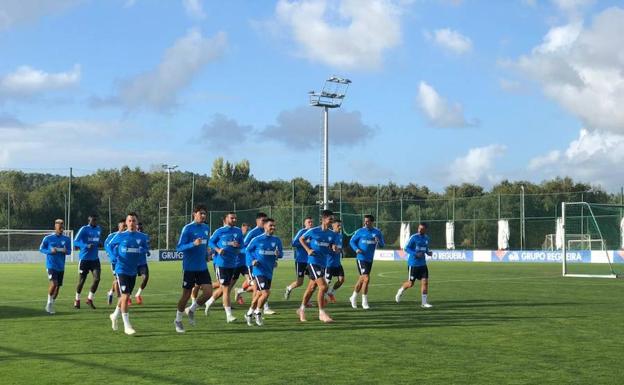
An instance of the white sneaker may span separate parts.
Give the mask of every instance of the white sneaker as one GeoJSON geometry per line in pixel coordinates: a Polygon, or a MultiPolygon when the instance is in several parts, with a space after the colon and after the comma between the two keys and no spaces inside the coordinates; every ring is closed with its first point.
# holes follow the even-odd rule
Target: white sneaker
{"type": "Polygon", "coordinates": [[[118,329],[118,318],[114,316],[115,315],[111,313],[109,316],[109,317],[111,321],[112,330],[115,331],[119,330],[118,329]]]}
{"type": "Polygon", "coordinates": [[[253,326],[252,315],[247,315],[249,314],[245,313],[244,317],[246,321],[248,326],[253,326]]]}
{"type": "Polygon", "coordinates": [[[288,300],[292,291],[291,289],[290,291],[288,287],[286,287],[284,294],[284,299],[287,300],[288,300]]]}
{"type": "Polygon", "coordinates": [[[226,315],[226,321],[227,323],[231,323],[235,321],[236,321],[236,317],[235,317],[232,315],[226,315]]]}
{"type": "Polygon", "coordinates": [[[395,301],[396,303],[400,303],[401,297],[401,293],[397,292],[397,294],[395,296],[395,301]]]}
{"type": "Polygon", "coordinates": [[[349,298],[352,308],[357,309],[357,297],[352,296],[349,298]]]}
{"type": "Polygon", "coordinates": [[[55,313],[54,305],[51,303],[47,303],[45,307],[46,312],[52,315],[52,314],[56,314],[55,313]]]}
{"type": "Polygon", "coordinates": [[[362,302],[362,308],[365,310],[369,310],[370,308],[369,304],[366,302],[362,302]]]}
{"type": "Polygon", "coordinates": [[[192,311],[190,307],[186,307],[184,312],[185,312],[189,319],[189,323],[191,326],[195,326],[195,321],[194,314],[195,316],[195,311],[192,311]]]}
{"type": "Polygon", "coordinates": [[[423,308],[431,308],[434,306],[428,303],[425,303],[420,306],[423,308]]]}
{"type": "Polygon", "coordinates": [[[264,310],[264,314],[270,315],[274,315],[278,313],[277,312],[269,308],[267,308],[264,310]]]}
{"type": "Polygon", "coordinates": [[[210,308],[207,304],[205,307],[204,314],[205,312],[205,316],[208,316],[209,314],[209,310],[210,308]]]}
{"type": "Polygon", "coordinates": [[[263,326],[263,318],[261,313],[256,313],[255,316],[255,322],[257,326],[263,326]]]}
{"type": "Polygon", "coordinates": [[[185,331],[183,324],[181,321],[178,321],[174,320],[174,324],[176,332],[180,333],[184,333],[185,331]]]}
{"type": "Polygon", "coordinates": [[[130,325],[128,326],[124,326],[124,333],[127,335],[132,335],[136,334],[136,332],[134,328],[130,325]]]}

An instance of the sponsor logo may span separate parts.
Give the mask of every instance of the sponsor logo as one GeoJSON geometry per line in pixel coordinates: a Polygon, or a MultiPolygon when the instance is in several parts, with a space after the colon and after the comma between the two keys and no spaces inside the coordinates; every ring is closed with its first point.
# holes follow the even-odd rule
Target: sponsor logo
{"type": "Polygon", "coordinates": [[[178,252],[174,250],[161,250],[160,252],[159,250],[158,260],[161,261],[178,261],[183,259],[183,254],[182,252],[178,252]]]}

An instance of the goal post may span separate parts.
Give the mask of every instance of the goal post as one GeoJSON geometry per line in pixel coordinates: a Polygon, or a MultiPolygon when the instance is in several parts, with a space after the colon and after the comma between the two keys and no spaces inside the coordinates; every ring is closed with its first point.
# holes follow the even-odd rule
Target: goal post
{"type": "Polygon", "coordinates": [[[624,277],[622,273],[624,266],[614,260],[619,251],[624,247],[623,227],[624,205],[608,204],[600,204],[584,202],[562,202],[561,210],[563,231],[562,254],[562,276],[567,277],[604,278],[619,278],[624,277]]]}
{"type": "MultiPolygon", "coordinates": [[[[45,236],[55,233],[55,230],[35,229],[0,229],[0,253],[5,252],[38,252],[40,244],[45,236]]],[[[69,256],[70,263],[74,261],[74,235],[72,230],[64,230],[63,234],[70,238],[71,242],[71,253],[69,256]]]]}

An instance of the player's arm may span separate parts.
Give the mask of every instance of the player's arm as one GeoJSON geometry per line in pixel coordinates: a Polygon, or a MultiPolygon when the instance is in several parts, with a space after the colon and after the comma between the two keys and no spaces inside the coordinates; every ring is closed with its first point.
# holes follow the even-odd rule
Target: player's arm
{"type": "Polygon", "coordinates": [[[426,253],[428,256],[432,256],[433,254],[433,253],[429,247],[429,238],[427,238],[428,240],[427,245],[427,249],[426,253]]]}
{"type": "Polygon", "coordinates": [[[404,249],[405,252],[409,255],[413,255],[415,256],[417,252],[415,248],[415,235],[412,235],[409,240],[404,249]]]}
{"type": "Polygon", "coordinates": [[[283,257],[283,246],[282,242],[278,237],[277,246],[277,251],[276,258],[280,259],[281,258],[283,257]]]}
{"type": "Polygon", "coordinates": [[[44,237],[41,244],[40,243],[39,251],[43,254],[54,254],[56,250],[52,250],[49,245],[48,242],[48,236],[44,237]]]}
{"type": "Polygon", "coordinates": [[[256,238],[254,238],[245,249],[246,256],[248,256],[251,261],[252,266],[256,266],[258,263],[255,253],[256,247],[257,241],[256,243],[256,238]]]}
{"type": "Polygon", "coordinates": [[[352,237],[349,244],[350,244],[350,247],[358,254],[362,253],[362,252],[361,248],[360,250],[358,244],[360,237],[360,231],[358,230],[352,237]]]}
{"type": "Polygon", "coordinates": [[[180,252],[188,250],[201,244],[201,240],[200,238],[193,240],[191,236],[192,234],[189,228],[185,226],[185,227],[180,235],[179,241],[176,247],[176,251],[180,252]]]}
{"type": "Polygon", "coordinates": [[[84,239],[85,234],[86,236],[85,226],[84,226],[79,229],[79,230],[75,237],[74,242],[74,247],[79,248],[81,249],[86,247],[87,243],[84,239]]]}
{"type": "Polygon", "coordinates": [[[223,250],[218,245],[220,238],[221,231],[218,228],[212,235],[209,240],[209,247],[214,250],[217,254],[222,254],[223,250]]]}
{"type": "Polygon", "coordinates": [[[111,239],[105,247],[108,254],[116,259],[116,250],[119,243],[120,236],[120,232],[111,239]]]}
{"type": "Polygon", "coordinates": [[[312,255],[314,252],[314,251],[307,243],[307,239],[309,239],[311,234],[311,230],[310,230],[305,233],[299,238],[300,245],[303,247],[308,255],[312,255]]]}
{"type": "Polygon", "coordinates": [[[380,231],[377,231],[377,246],[382,247],[386,246],[385,245],[385,241],[383,235],[384,234],[380,231]]]}

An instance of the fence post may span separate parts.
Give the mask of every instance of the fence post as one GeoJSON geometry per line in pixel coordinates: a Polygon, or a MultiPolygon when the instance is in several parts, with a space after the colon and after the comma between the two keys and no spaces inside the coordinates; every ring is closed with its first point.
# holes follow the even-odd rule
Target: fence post
{"type": "Polygon", "coordinates": [[[292,190],[291,199],[291,239],[293,239],[295,235],[295,181],[293,178],[291,185],[292,190]]]}

